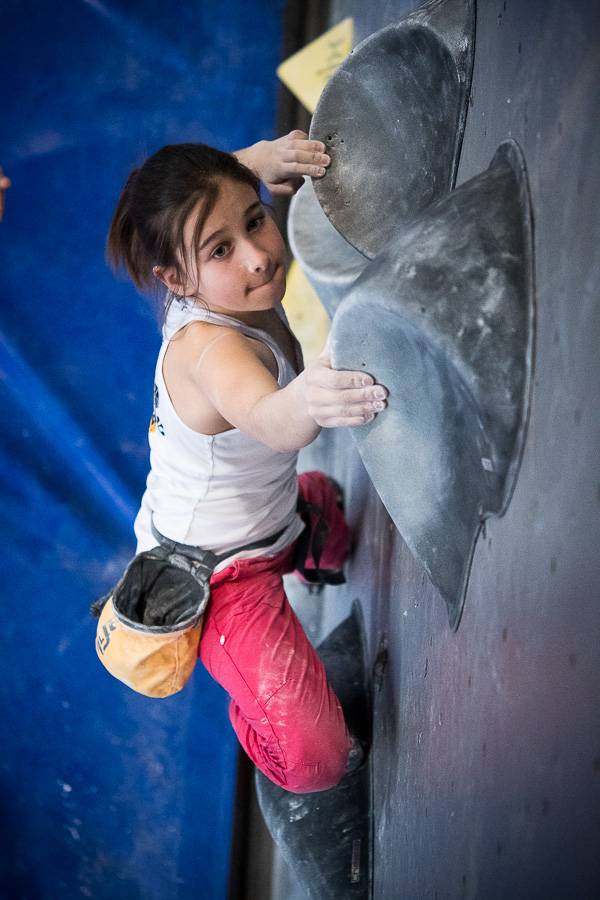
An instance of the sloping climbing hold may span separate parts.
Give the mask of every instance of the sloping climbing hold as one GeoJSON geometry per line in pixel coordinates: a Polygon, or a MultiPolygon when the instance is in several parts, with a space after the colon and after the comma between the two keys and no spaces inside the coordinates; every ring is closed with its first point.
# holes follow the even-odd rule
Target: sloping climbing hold
{"type": "Polygon", "coordinates": [[[312,120],[310,136],[325,143],[332,160],[325,177],[315,182],[315,191],[324,212],[343,237],[366,257],[373,258],[394,234],[399,223],[413,220],[420,211],[449,192],[454,184],[467,111],[473,60],[475,20],[474,0],[433,0],[393,25],[380,30],[359,44],[339,67],[323,91],[312,120]]]}
{"type": "Polygon", "coordinates": [[[367,370],[389,389],[388,409],[368,425],[351,431],[375,487],[403,537],[445,599],[452,628],[459,624],[474,546],[485,517],[504,512],[514,486],[524,440],[531,377],[534,303],[530,204],[524,162],[517,144],[510,140],[500,146],[488,170],[475,177],[421,214],[411,226],[403,229],[365,269],[334,316],[331,334],[332,364],[337,368],[367,370]]]}

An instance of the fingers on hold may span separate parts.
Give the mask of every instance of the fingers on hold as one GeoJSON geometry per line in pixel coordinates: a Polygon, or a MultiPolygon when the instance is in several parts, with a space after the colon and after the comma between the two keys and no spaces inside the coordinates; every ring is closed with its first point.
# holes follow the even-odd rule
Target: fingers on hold
{"type": "Polygon", "coordinates": [[[362,388],[352,388],[345,392],[345,398],[346,402],[350,402],[357,403],[361,402],[372,403],[378,403],[382,405],[378,408],[384,408],[387,395],[387,391],[379,385],[375,385],[362,388]]]}
{"type": "Polygon", "coordinates": [[[322,356],[318,358],[320,364],[318,369],[315,370],[316,382],[320,387],[330,391],[336,391],[347,388],[351,385],[348,380],[346,372],[332,369],[330,359],[322,356]]]}
{"type": "Polygon", "coordinates": [[[375,415],[369,415],[367,416],[339,417],[326,418],[319,422],[317,419],[317,423],[323,427],[354,427],[363,425],[373,421],[375,415]]]}
{"type": "Polygon", "coordinates": [[[330,391],[322,396],[322,406],[330,408],[332,410],[343,410],[345,414],[349,412],[352,414],[359,414],[366,411],[372,411],[379,412],[386,408],[387,404],[385,398],[380,397],[373,394],[373,389],[353,389],[340,392],[330,391]]]}
{"type": "Polygon", "coordinates": [[[369,402],[355,403],[346,403],[341,408],[341,415],[345,417],[364,416],[374,416],[378,413],[384,410],[386,406],[385,401],[367,401],[369,402]]]}
{"type": "Polygon", "coordinates": [[[385,409],[386,405],[384,401],[374,401],[366,402],[354,402],[323,404],[308,406],[309,415],[315,418],[335,419],[339,421],[358,418],[364,421],[370,420],[385,409]]]}
{"type": "Polygon", "coordinates": [[[371,376],[364,373],[356,372],[345,370],[331,370],[335,373],[328,385],[336,389],[346,389],[369,388],[374,384],[374,380],[371,376]]]}
{"type": "Polygon", "coordinates": [[[363,372],[348,372],[347,374],[351,376],[351,384],[348,386],[357,387],[371,387],[375,384],[374,379],[371,375],[363,372]]]}
{"type": "Polygon", "coordinates": [[[319,166],[327,166],[331,163],[331,158],[328,154],[321,151],[317,149],[313,149],[312,152],[306,152],[304,155],[307,163],[311,162],[319,166]]]}
{"type": "Polygon", "coordinates": [[[289,142],[287,150],[288,154],[292,154],[297,159],[307,162],[321,163],[327,165],[330,163],[331,159],[324,146],[319,143],[301,140],[294,140],[289,142]]]}
{"type": "Polygon", "coordinates": [[[279,183],[270,185],[269,188],[270,193],[274,196],[290,196],[294,194],[298,188],[295,179],[294,183],[288,182],[279,183]]]}
{"type": "Polygon", "coordinates": [[[319,165],[314,165],[307,163],[299,164],[303,174],[313,177],[319,177],[323,176],[326,172],[325,166],[319,165]]]}
{"type": "Polygon", "coordinates": [[[326,146],[322,141],[314,140],[310,140],[307,133],[299,129],[295,129],[286,136],[290,141],[301,143],[301,149],[324,153],[326,150],[326,146]]]}
{"type": "Polygon", "coordinates": [[[318,177],[325,174],[326,170],[324,166],[313,165],[307,162],[303,162],[295,159],[287,161],[287,171],[296,172],[301,175],[306,175],[314,177],[318,177]]]}

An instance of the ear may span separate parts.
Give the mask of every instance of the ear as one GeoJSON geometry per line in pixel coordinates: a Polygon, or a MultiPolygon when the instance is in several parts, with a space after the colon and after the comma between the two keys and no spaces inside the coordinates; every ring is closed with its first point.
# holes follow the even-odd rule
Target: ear
{"type": "Polygon", "coordinates": [[[180,296],[184,296],[184,287],[181,282],[175,268],[171,266],[161,267],[163,266],[154,266],[152,271],[155,277],[161,281],[167,288],[171,292],[180,296]]]}

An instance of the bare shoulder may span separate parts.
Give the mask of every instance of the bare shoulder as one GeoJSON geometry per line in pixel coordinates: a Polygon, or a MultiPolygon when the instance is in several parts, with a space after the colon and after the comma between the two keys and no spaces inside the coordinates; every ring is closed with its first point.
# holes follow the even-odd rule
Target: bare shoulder
{"type": "Polygon", "coordinates": [[[228,375],[234,375],[241,365],[243,357],[254,358],[246,338],[234,329],[206,322],[192,322],[176,333],[169,343],[163,361],[163,377],[172,403],[180,419],[191,429],[203,434],[218,434],[232,427],[228,420],[218,412],[211,396],[213,382],[222,383],[228,375]],[[222,354],[212,351],[222,348],[222,354]]]}
{"type": "Polygon", "coordinates": [[[244,334],[237,329],[225,325],[194,321],[186,326],[172,343],[181,345],[176,353],[180,363],[193,375],[197,375],[204,360],[210,360],[211,366],[219,365],[219,360],[228,366],[238,360],[241,364],[254,360],[261,363],[272,375],[277,376],[277,364],[269,348],[260,341],[244,334]]]}
{"type": "Polygon", "coordinates": [[[188,351],[196,350],[200,350],[215,337],[220,334],[231,330],[222,325],[199,321],[192,321],[179,330],[172,339],[171,343],[175,344],[179,344],[188,351]]]}
{"type": "Polygon", "coordinates": [[[216,342],[224,338],[231,340],[243,346],[246,339],[233,329],[223,325],[199,321],[193,321],[182,328],[171,340],[169,350],[171,357],[178,360],[179,364],[191,370],[195,368],[201,356],[216,342]]]}

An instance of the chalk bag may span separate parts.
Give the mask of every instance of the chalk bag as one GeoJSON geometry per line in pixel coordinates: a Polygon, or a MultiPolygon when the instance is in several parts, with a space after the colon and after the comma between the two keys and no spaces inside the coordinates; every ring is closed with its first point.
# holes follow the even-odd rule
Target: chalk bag
{"type": "Polygon", "coordinates": [[[215,555],[209,551],[177,544],[164,538],[165,544],[139,554],[130,562],[121,579],[111,591],[92,606],[92,612],[99,617],[96,638],[96,651],[101,662],[111,674],[134,690],[149,697],[167,697],[181,690],[190,678],[197,659],[198,645],[202,630],[202,617],[209,598],[209,581],[217,561],[215,555]]]}
{"type": "Polygon", "coordinates": [[[96,651],[101,662],[114,677],[145,696],[163,698],[179,692],[190,678],[198,657],[198,647],[203,625],[202,618],[210,596],[210,579],[217,565],[239,551],[265,548],[277,541],[284,530],[219,555],[209,550],[173,541],[161,534],[152,521],[152,532],[158,546],[135,556],[114,588],[92,605],[91,613],[99,618],[96,637],[96,651]]]}

